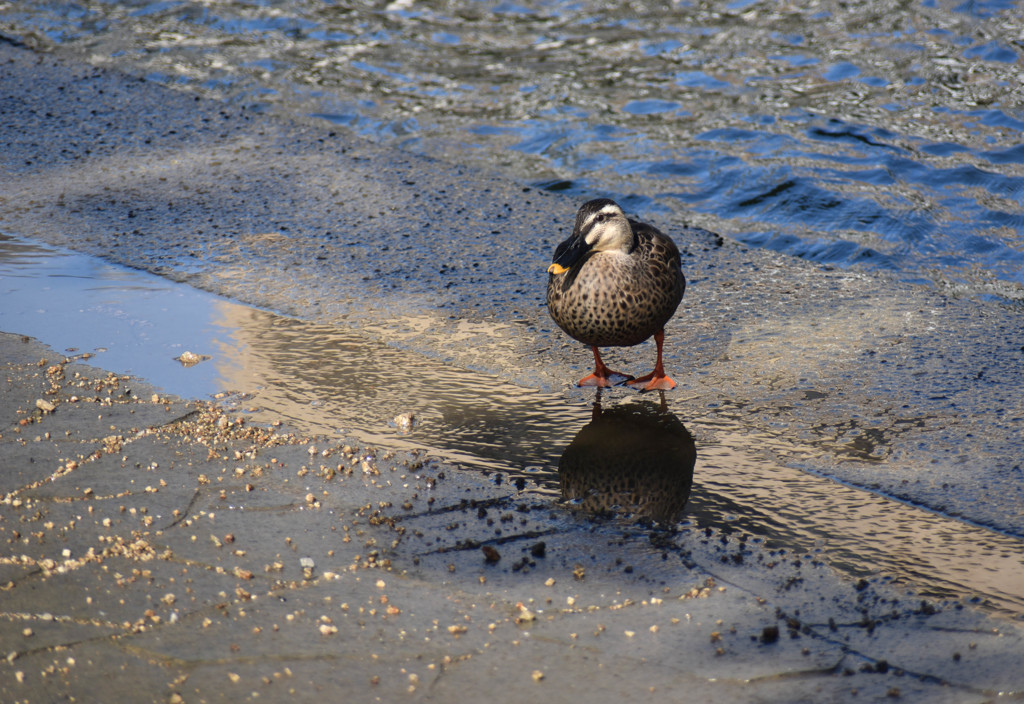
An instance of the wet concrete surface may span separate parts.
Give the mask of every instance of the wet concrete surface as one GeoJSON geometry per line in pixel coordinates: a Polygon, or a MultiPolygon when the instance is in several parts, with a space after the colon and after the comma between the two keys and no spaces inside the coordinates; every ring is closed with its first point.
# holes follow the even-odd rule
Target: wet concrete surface
{"type": "Polygon", "coordinates": [[[778,443],[770,436],[753,434],[736,419],[709,414],[684,415],[673,394],[641,395],[626,389],[607,390],[573,402],[561,394],[520,387],[494,376],[461,369],[369,339],[350,329],[300,320],[252,308],[153,275],[10,236],[0,240],[0,292],[9,306],[0,313],[0,325],[42,338],[57,349],[89,355],[88,363],[142,377],[166,391],[183,397],[216,398],[221,408],[249,413],[257,423],[283,422],[304,432],[333,437],[350,435],[394,449],[425,450],[432,456],[521,487],[530,494],[587,508],[743,536],[765,547],[812,553],[854,578],[886,576],[935,599],[964,598],[1011,617],[1024,612],[1024,570],[1018,540],[876,494],[871,494],[783,464],[766,462],[757,450],[778,443]],[[189,366],[180,364],[186,344],[206,361],[189,366]],[[608,491],[592,491],[602,481],[608,491]]]}
{"type": "MultiPolygon", "coordinates": [[[[523,698],[616,700],[668,691],[739,701],[903,700],[979,702],[1022,693],[1020,626],[957,603],[933,603],[878,575],[859,580],[833,570],[806,545],[779,547],[699,524],[665,532],[570,510],[530,487],[429,459],[430,422],[407,443],[332,438],[303,437],[219,408],[175,400],[137,380],[101,372],[14,335],[4,335],[3,523],[3,698],[35,701],[109,691],[112,670],[144,700],[309,699],[343,691],[347,700],[523,698]]],[[[5,116],[1,226],[8,232],[70,247],[304,319],[326,330],[358,329],[354,349],[371,341],[420,356],[427,382],[410,398],[430,420],[429,374],[477,374],[489,393],[503,383],[560,397],[579,421],[564,430],[566,444],[591,419],[590,396],[566,387],[588,356],[554,331],[539,303],[544,263],[569,224],[571,202],[454,166],[357,144],[317,128],[290,125],[23,50],[3,46],[5,116]]],[[[979,531],[1010,542],[994,550],[1018,568],[1012,549],[1021,530],[1016,380],[1020,322],[1005,305],[952,297],[855,273],[825,270],[742,248],[697,229],[675,228],[692,286],[670,332],[669,366],[693,370],[667,402],[670,413],[703,420],[704,486],[715,483],[714,469],[743,465],[715,449],[714,432],[764,459],[741,468],[750,475],[791,471],[789,491],[803,468],[841,477],[1006,531],[1000,534],[949,519],[948,533],[979,531]],[[960,492],[948,490],[950,467],[969,473],[979,457],[997,470],[960,492]]],[[[798,491],[771,505],[753,494],[739,517],[786,515],[802,498],[798,491]]],[[[508,419],[509,409],[481,402],[474,418],[508,419]]],[[[338,385],[315,353],[309,378],[338,385]]],[[[873,502],[874,495],[839,485],[857,496],[837,509],[873,502]]],[[[271,335],[263,354],[296,353],[271,335]]],[[[886,536],[880,551],[914,537],[886,536]]],[[[387,408],[394,395],[362,401],[387,408]]],[[[268,327],[252,326],[254,348],[268,327]]],[[[309,414],[286,419],[300,428],[309,414]]]]}
{"type": "MultiPolygon", "coordinates": [[[[308,321],[355,329],[362,336],[424,355],[454,368],[482,372],[520,386],[562,393],[582,403],[585,394],[568,387],[589,364],[589,353],[553,327],[543,306],[544,270],[554,246],[570,228],[575,202],[471,169],[353,140],[317,125],[298,125],[171,91],[125,75],[61,63],[59,58],[4,45],[4,180],[0,226],[7,232],[65,246],[308,321]]],[[[824,474],[1019,536],[1024,535],[1021,424],[1024,396],[1016,392],[1024,359],[1024,326],[1017,306],[899,282],[880,272],[839,271],[738,244],[678,222],[659,222],[680,244],[690,285],[679,312],[667,329],[666,367],[682,380],[669,404],[682,417],[713,415],[771,439],[760,448],[771,460],[824,474]]],[[[626,370],[649,367],[654,351],[649,344],[609,357],[626,370]]]]}
{"type": "Polygon", "coordinates": [[[260,426],[214,405],[169,398],[141,382],[83,364],[19,335],[0,335],[4,367],[2,452],[3,474],[0,640],[4,654],[0,687],[5,701],[100,700],[130,690],[134,701],[308,700],[337,695],[348,701],[444,701],[473,698],[617,701],[678,695],[735,701],[982,701],[1024,691],[1018,660],[1024,644],[1020,627],[955,603],[932,603],[882,580],[850,580],[808,554],[770,549],[708,530],[652,531],[612,519],[600,520],[414,451],[400,451],[297,435],[281,427],[260,426]]]}

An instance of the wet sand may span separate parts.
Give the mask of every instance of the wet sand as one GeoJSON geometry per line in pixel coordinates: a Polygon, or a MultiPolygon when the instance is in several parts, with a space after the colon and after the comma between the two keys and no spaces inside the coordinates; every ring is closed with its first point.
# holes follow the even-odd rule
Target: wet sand
{"type": "MultiPolygon", "coordinates": [[[[958,603],[934,603],[878,577],[853,580],[808,553],[774,549],[716,530],[657,531],[573,512],[517,485],[431,459],[426,453],[362,441],[308,437],[202,403],[169,398],[140,380],[119,378],[8,333],[3,345],[3,581],[1,683],[5,700],[38,701],[69,695],[89,701],[131,687],[139,700],[310,699],[343,694],[346,701],[546,698],[610,701],[668,692],[735,701],[907,700],[969,702],[1024,690],[1017,662],[1024,649],[1019,626],[958,603]]],[[[560,388],[582,351],[552,335],[521,275],[524,267],[541,269],[556,235],[540,238],[531,252],[494,250],[507,226],[554,233],[565,227],[565,201],[512,183],[386,151],[147,86],[144,82],[5,47],[9,115],[2,225],[11,232],[65,245],[322,323],[346,325],[442,362],[542,389],[560,388]],[[437,223],[440,213],[452,227],[493,235],[473,250],[455,238],[410,236],[437,223]],[[62,122],[60,150],[28,138],[49,120],[62,122]],[[333,237],[311,238],[311,214],[347,226],[333,237]],[[473,270],[477,262],[493,263],[488,276],[473,270]]],[[[926,353],[944,338],[924,340],[905,314],[921,311],[922,293],[881,301],[868,277],[789,265],[694,230],[685,241],[698,300],[674,332],[689,343],[672,361],[698,370],[671,403],[694,397],[709,405],[757,398],[764,428],[777,427],[780,408],[793,431],[850,407],[876,409],[910,388],[885,389],[887,355],[911,372],[932,370],[926,353]],[[880,354],[861,354],[864,336],[848,320],[867,316],[872,330],[889,325],[880,354]],[[825,391],[823,404],[792,404],[810,380],[825,391]],[[805,343],[784,359],[777,349],[817,335],[827,350],[805,343]],[[788,311],[781,324],[755,315],[774,303],[788,311]],[[801,316],[829,293],[830,315],[801,316]],[[784,277],[782,285],[745,290],[784,277]]],[[[953,446],[966,433],[938,410],[886,450],[898,455],[929,431],[953,446]]],[[[944,330],[973,330],[978,303],[955,301],[929,319],[944,330]]],[[[977,521],[1016,527],[1019,497],[994,485],[991,512],[977,521]]],[[[998,457],[1012,456],[1013,442],[986,427],[976,445],[998,457]]],[[[970,360],[1008,343],[1009,335],[946,352],[970,360]]],[[[988,419],[985,398],[971,401],[976,425],[988,419]]],[[[1013,372],[995,356],[989,377],[1013,372]]],[[[976,510],[977,493],[964,500],[965,511],[976,510]]]]}

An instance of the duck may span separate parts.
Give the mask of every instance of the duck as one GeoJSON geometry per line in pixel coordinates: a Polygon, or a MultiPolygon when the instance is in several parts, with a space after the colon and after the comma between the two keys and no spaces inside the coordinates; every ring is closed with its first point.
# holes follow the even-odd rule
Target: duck
{"type": "Polygon", "coordinates": [[[595,371],[577,382],[577,386],[610,387],[624,382],[643,391],[673,389],[677,384],[663,369],[664,329],[682,300],[686,285],[679,250],[671,238],[652,225],[630,219],[613,199],[599,198],[584,203],[578,210],[571,236],[558,245],[548,269],[547,306],[552,319],[570,337],[591,347],[595,362],[595,371]],[[629,347],[642,343],[653,336],[657,350],[656,366],[651,373],[637,378],[611,369],[603,363],[599,348],[613,346],[629,347]]]}

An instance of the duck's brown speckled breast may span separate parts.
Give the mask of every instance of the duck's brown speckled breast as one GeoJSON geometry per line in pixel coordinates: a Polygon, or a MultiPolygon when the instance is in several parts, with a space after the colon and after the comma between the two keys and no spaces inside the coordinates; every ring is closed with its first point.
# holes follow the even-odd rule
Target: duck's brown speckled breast
{"type": "Polygon", "coordinates": [[[678,250],[672,241],[654,229],[639,225],[636,246],[632,253],[606,252],[591,254],[563,275],[549,275],[547,301],[551,317],[570,336],[586,344],[597,346],[630,346],[642,342],[664,327],[675,311],[682,298],[685,287],[678,250]]]}

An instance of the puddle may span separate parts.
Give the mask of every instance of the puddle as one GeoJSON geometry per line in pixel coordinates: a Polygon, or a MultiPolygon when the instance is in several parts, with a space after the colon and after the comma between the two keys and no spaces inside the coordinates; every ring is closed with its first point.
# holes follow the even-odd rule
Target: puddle
{"type": "Polygon", "coordinates": [[[159,386],[184,397],[206,398],[217,385],[218,369],[206,363],[187,368],[174,359],[186,351],[207,355],[225,329],[213,321],[214,296],[131,269],[113,266],[94,257],[56,250],[0,234],[0,296],[4,302],[0,315],[0,330],[33,336],[61,352],[100,353],[93,361],[104,368],[153,380],[159,386]]]}
{"type": "Polygon", "coordinates": [[[355,331],[293,319],[241,305],[152,275],[10,237],[0,236],[0,330],[33,336],[56,349],[99,353],[88,361],[109,370],[137,375],[171,393],[203,399],[220,392],[241,392],[242,403],[256,408],[256,420],[280,419],[303,432],[344,435],[397,448],[423,448],[444,459],[485,472],[497,482],[513,481],[558,501],[567,494],[569,505],[620,507],[639,491],[655,516],[674,514],[680,497],[664,488],[685,483],[688,462],[693,484],[679,521],[684,525],[746,535],[768,547],[818,555],[853,575],[883,575],[935,597],[970,598],[1004,615],[1024,615],[1024,561],[1019,540],[808,473],[769,462],[758,456],[757,448],[781,442],[778,437],[760,437],[738,423],[703,417],[701,401],[667,394],[664,406],[659,398],[616,388],[601,398],[603,423],[618,415],[643,420],[643,443],[676,457],[659,479],[629,482],[629,472],[600,475],[600,470],[572,470],[624,446],[616,442],[580,453],[581,438],[612,433],[598,424],[591,395],[547,393],[514,385],[482,373],[456,368],[361,337],[355,331]],[[185,368],[175,358],[187,350],[211,359],[185,368]]]}

